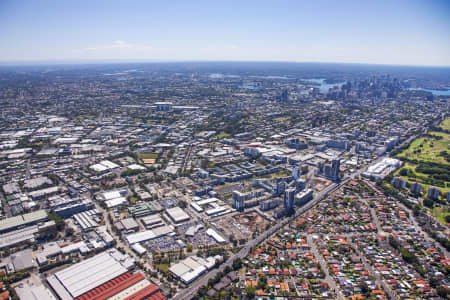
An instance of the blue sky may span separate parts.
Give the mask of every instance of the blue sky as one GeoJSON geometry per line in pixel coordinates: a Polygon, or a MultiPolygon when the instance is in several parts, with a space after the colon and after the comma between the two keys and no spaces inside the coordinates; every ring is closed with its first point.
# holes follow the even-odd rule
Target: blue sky
{"type": "Polygon", "coordinates": [[[29,0],[0,0],[0,62],[24,61],[151,60],[167,61],[188,60],[221,60],[331,62],[450,66],[450,1],[425,0],[421,1],[411,0],[372,1],[364,0],[264,1],[213,1],[190,0],[178,1],[139,1],[29,0]]]}

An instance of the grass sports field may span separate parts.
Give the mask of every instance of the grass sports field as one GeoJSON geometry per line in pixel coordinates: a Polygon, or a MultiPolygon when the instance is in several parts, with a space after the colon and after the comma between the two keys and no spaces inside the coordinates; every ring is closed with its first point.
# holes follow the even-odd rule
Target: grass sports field
{"type": "Polygon", "coordinates": [[[440,222],[444,224],[446,224],[446,216],[450,215],[450,211],[448,206],[442,206],[440,207],[434,207],[432,210],[432,215],[440,222]]]}
{"type": "Polygon", "coordinates": [[[138,156],[140,159],[157,159],[158,155],[159,154],[153,153],[142,153],[138,154],[138,156]]]}
{"type": "MultiPolygon", "coordinates": [[[[425,135],[418,138],[411,143],[408,148],[399,153],[396,157],[411,160],[404,163],[404,165],[393,174],[396,176],[400,176],[410,183],[414,182],[418,182],[422,184],[422,191],[425,192],[433,185],[440,187],[444,199],[450,190],[450,182],[444,180],[438,181],[432,179],[437,174],[426,174],[419,171],[421,167],[430,163],[437,164],[441,170],[446,171],[450,165],[449,157],[450,151],[450,133],[446,133],[450,131],[450,118],[446,118],[439,126],[444,131],[432,131],[425,135]],[[410,161],[412,160],[418,161],[416,163],[410,161]]],[[[446,224],[445,217],[450,214],[448,204],[430,209],[430,213],[441,223],[446,224]]]]}
{"type": "MultiPolygon", "coordinates": [[[[405,163],[402,168],[398,169],[395,173],[396,177],[399,175],[410,183],[416,181],[422,183],[424,189],[427,189],[434,184],[429,181],[430,174],[420,173],[416,169],[422,162],[426,163],[426,162],[438,164],[444,167],[450,166],[450,161],[447,161],[448,157],[445,153],[450,154],[450,134],[443,132],[431,131],[426,135],[419,137],[410,144],[409,147],[397,155],[398,158],[403,158],[411,160],[417,160],[417,164],[410,161],[405,163]]],[[[450,118],[447,118],[438,126],[445,130],[450,130],[450,118]]],[[[450,192],[450,184],[447,182],[443,184],[437,185],[443,193],[450,192]]]]}
{"type": "Polygon", "coordinates": [[[226,138],[230,136],[230,134],[222,132],[222,133],[219,134],[215,136],[215,138],[220,139],[226,138]]]}
{"type": "Polygon", "coordinates": [[[445,130],[450,131],[450,118],[445,119],[442,123],[441,123],[439,127],[440,127],[445,130]]]}
{"type": "Polygon", "coordinates": [[[429,132],[429,136],[420,137],[413,141],[407,149],[396,156],[402,158],[414,159],[420,161],[425,161],[448,165],[450,164],[440,153],[444,151],[450,151],[449,147],[450,143],[450,134],[442,132],[429,132]],[[443,139],[439,139],[440,136],[443,139]]]}

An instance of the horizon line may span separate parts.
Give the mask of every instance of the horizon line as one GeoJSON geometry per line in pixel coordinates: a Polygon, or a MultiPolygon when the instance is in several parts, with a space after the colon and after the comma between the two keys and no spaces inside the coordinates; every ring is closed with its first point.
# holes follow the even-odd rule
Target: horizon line
{"type": "Polygon", "coordinates": [[[353,65],[380,66],[411,67],[445,68],[450,68],[450,65],[403,64],[383,63],[352,62],[321,61],[295,61],[273,60],[193,60],[188,60],[152,59],[77,59],[73,60],[67,59],[61,60],[24,60],[0,61],[0,67],[10,67],[19,66],[23,67],[60,65],[97,65],[102,64],[149,63],[287,63],[296,64],[294,63],[303,64],[330,64],[353,65]]]}

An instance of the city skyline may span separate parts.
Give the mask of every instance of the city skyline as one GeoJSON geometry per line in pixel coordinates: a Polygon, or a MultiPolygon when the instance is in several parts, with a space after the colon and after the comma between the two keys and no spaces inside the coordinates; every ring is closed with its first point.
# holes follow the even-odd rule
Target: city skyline
{"type": "Polygon", "coordinates": [[[320,62],[438,66],[450,66],[449,4],[445,1],[381,1],[370,3],[319,1],[312,3],[304,2],[284,1],[273,7],[270,2],[214,3],[199,1],[194,3],[174,2],[168,4],[138,1],[133,3],[103,2],[54,3],[50,1],[30,2],[3,1],[0,5],[0,64],[44,62],[155,61],[253,61],[320,62]]]}

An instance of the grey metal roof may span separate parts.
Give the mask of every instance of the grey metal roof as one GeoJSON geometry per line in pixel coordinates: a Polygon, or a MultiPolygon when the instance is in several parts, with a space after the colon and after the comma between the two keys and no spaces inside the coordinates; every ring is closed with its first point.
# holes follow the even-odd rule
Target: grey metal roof
{"type": "Polygon", "coordinates": [[[62,299],[67,292],[71,297],[75,298],[100,285],[128,271],[127,268],[122,265],[118,260],[116,260],[113,252],[118,250],[113,249],[113,251],[109,250],[101,253],[93,257],[73,265],[54,274],[54,280],[51,276],[47,279],[51,286],[55,285],[55,290],[62,299]]]}
{"type": "Polygon", "coordinates": [[[39,210],[33,212],[13,217],[0,220],[0,231],[5,231],[13,228],[16,227],[43,220],[47,218],[47,213],[43,210],[39,210]]]}

